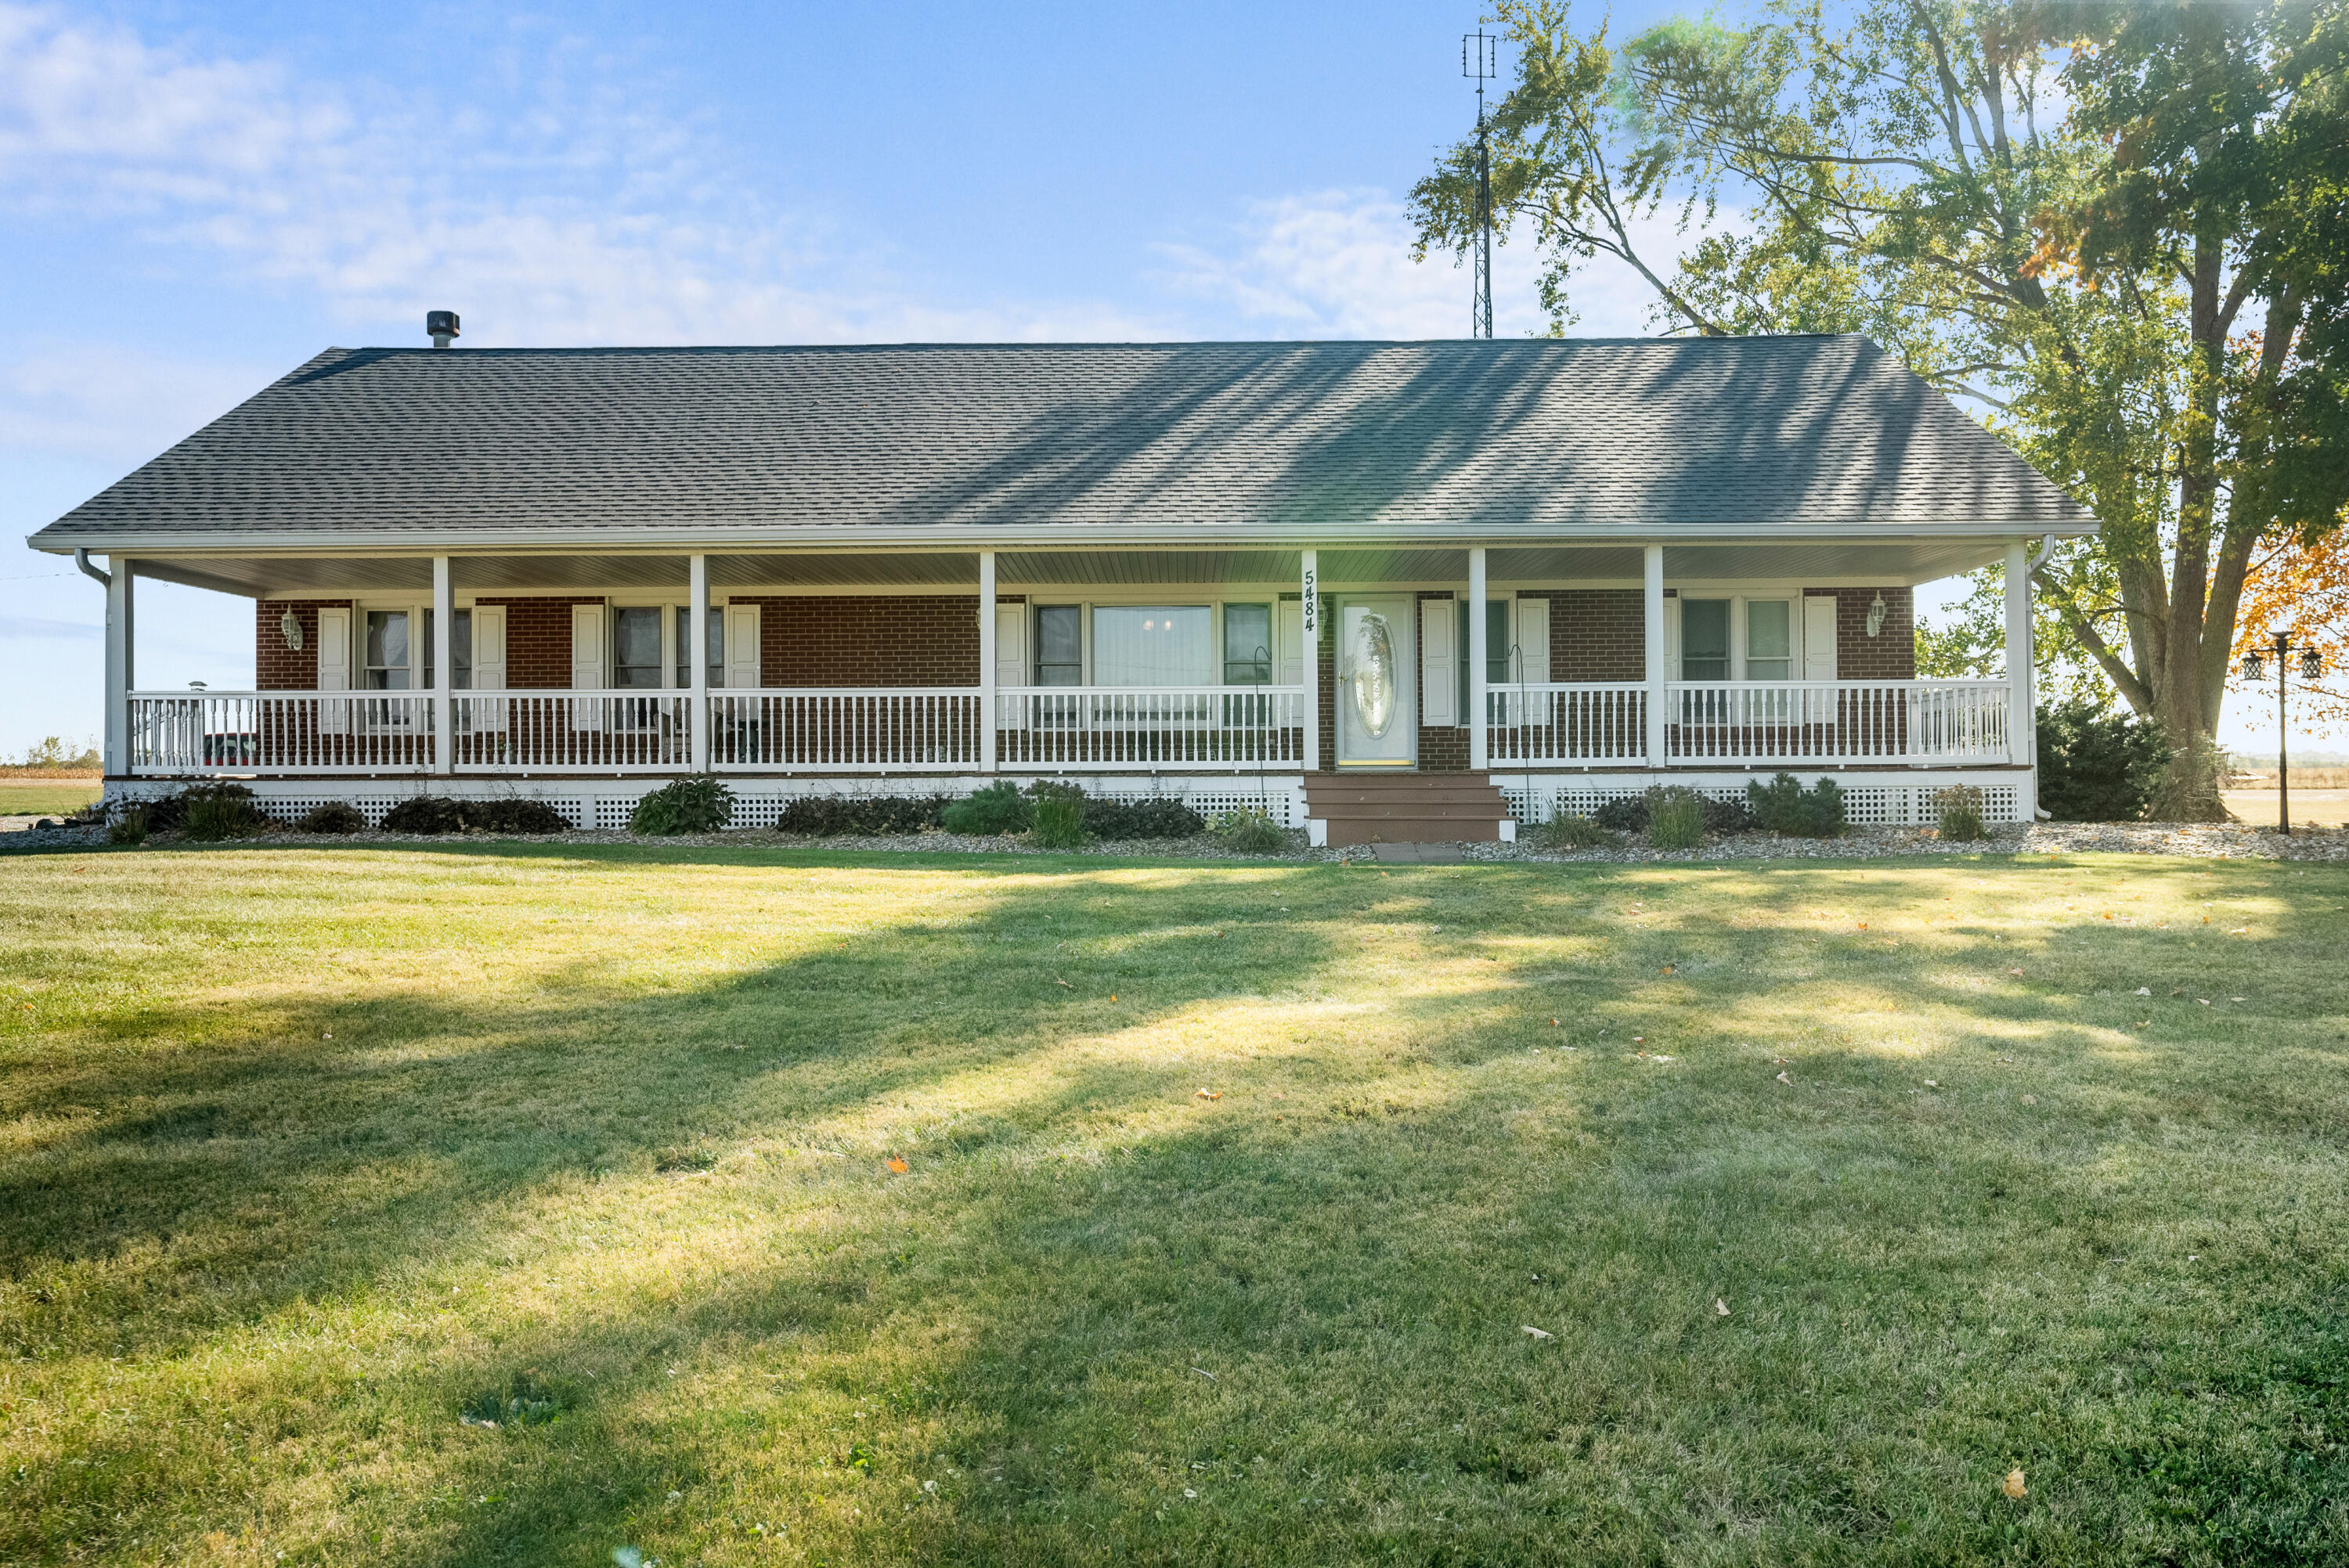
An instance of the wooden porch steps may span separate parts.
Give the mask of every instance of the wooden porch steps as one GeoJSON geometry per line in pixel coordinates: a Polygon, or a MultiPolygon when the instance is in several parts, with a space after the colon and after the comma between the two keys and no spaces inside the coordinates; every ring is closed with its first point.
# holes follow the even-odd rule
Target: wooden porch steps
{"type": "Polygon", "coordinates": [[[1332,847],[1383,843],[1499,841],[1502,822],[1512,815],[1509,806],[1486,774],[1378,773],[1307,774],[1305,783],[1308,820],[1326,824],[1326,843],[1332,847]]]}

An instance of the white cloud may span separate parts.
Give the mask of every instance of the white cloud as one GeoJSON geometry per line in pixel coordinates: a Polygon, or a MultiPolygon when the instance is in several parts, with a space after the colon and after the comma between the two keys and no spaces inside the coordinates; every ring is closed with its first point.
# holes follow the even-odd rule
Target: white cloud
{"type": "Polygon", "coordinates": [[[185,360],[140,350],[43,341],[12,360],[0,363],[0,449],[94,460],[109,467],[129,466],[152,457],[263,387],[285,367],[224,360],[185,360]]]}
{"type": "MultiPolygon", "coordinates": [[[[1246,219],[1221,245],[1164,245],[1162,282],[1178,293],[1223,304],[1276,335],[1436,338],[1467,336],[1473,287],[1471,268],[1440,253],[1415,263],[1410,254],[1413,234],[1402,202],[1380,190],[1330,191],[1252,203],[1246,219]]],[[[1632,269],[1603,257],[1577,273],[1571,295],[1579,317],[1569,329],[1579,335],[1646,335],[1659,329],[1651,320],[1652,292],[1632,269]]],[[[1496,242],[1494,254],[1495,331],[1501,337],[1547,330],[1537,295],[1539,258],[1522,236],[1516,243],[1496,242]]],[[[1634,241],[1660,271],[1673,264],[1684,243],[1667,218],[1635,224],[1634,241]]]]}

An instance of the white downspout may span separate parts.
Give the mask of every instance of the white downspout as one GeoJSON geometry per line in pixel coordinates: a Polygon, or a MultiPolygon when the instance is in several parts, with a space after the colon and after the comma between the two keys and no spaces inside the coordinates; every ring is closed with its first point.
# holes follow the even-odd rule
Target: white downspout
{"type": "Polygon", "coordinates": [[[454,722],[453,638],[453,578],[450,556],[432,557],[433,641],[431,655],[435,668],[434,689],[431,698],[434,745],[434,774],[447,776],[453,772],[454,722]]]}
{"type": "Polygon", "coordinates": [[[1663,546],[1652,542],[1644,548],[1644,655],[1647,709],[1646,747],[1649,767],[1659,769],[1666,765],[1669,655],[1665,644],[1663,546]]]}
{"type": "Polygon", "coordinates": [[[980,772],[994,775],[999,767],[998,656],[998,590],[997,556],[994,551],[981,551],[978,561],[979,714],[980,772]]]}

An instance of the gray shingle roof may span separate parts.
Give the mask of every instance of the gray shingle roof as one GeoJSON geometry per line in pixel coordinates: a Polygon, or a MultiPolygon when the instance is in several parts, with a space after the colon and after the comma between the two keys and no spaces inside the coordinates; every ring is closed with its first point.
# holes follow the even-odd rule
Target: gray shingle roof
{"type": "Polygon", "coordinates": [[[455,544],[467,533],[564,541],[693,534],[721,541],[838,528],[1043,531],[1085,525],[1160,539],[1179,532],[1404,527],[1446,532],[1588,534],[1671,526],[1718,531],[2086,529],[2094,520],[1984,429],[1860,336],[1793,336],[1744,339],[490,350],[328,350],[42,531],[35,542],[331,539],[350,545],[428,534],[455,544]]]}

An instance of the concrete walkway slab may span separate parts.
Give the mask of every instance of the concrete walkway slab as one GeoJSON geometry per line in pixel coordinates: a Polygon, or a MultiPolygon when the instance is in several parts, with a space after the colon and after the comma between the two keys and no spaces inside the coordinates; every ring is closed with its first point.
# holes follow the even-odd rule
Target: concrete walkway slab
{"type": "Polygon", "coordinates": [[[1465,862],[1466,855],[1459,845],[1447,843],[1381,843],[1371,845],[1374,859],[1381,862],[1444,864],[1465,862]]]}

